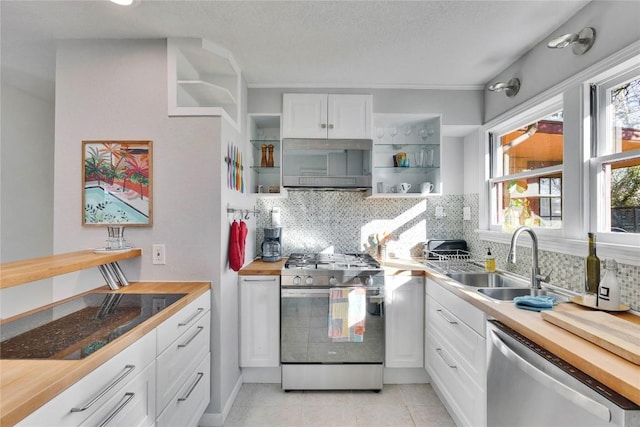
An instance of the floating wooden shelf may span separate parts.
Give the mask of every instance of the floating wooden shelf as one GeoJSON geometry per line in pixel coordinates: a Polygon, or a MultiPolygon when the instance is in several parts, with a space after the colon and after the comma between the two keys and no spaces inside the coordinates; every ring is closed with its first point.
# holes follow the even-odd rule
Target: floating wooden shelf
{"type": "Polygon", "coordinates": [[[7,263],[0,264],[0,289],[11,287],[72,272],[131,258],[142,256],[142,249],[136,248],[128,252],[110,253],[103,253],[97,254],[90,250],[86,250],[7,263]]]}

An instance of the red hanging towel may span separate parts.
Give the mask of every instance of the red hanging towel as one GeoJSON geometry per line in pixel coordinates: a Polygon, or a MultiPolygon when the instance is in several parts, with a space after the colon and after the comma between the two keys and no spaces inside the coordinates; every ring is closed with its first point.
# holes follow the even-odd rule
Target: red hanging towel
{"type": "Polygon", "coordinates": [[[240,221],[239,230],[239,244],[241,256],[241,261],[242,265],[244,265],[245,257],[246,237],[248,233],[248,229],[246,224],[244,221],[240,221]]]}
{"type": "Polygon", "coordinates": [[[231,226],[231,230],[229,240],[229,251],[228,255],[229,259],[229,265],[232,270],[238,271],[242,268],[243,264],[242,254],[240,248],[239,241],[240,243],[240,227],[237,221],[235,219],[231,226]]]}

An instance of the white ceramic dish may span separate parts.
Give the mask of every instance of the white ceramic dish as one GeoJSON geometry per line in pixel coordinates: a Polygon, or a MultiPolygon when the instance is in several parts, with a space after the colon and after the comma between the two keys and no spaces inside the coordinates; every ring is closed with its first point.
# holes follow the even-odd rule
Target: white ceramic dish
{"type": "Polygon", "coordinates": [[[134,249],[133,247],[128,246],[120,249],[96,248],[93,252],[98,254],[111,253],[123,253],[128,252],[134,249]]]}
{"type": "Polygon", "coordinates": [[[583,296],[573,296],[569,298],[570,301],[579,305],[593,309],[602,311],[617,312],[621,312],[630,310],[630,307],[622,304],[619,305],[618,309],[610,309],[606,310],[600,307],[591,304],[583,300],[583,296]]]}

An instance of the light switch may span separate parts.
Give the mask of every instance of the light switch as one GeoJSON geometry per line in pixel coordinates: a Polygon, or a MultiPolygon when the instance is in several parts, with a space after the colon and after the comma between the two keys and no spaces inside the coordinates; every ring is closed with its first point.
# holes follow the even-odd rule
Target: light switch
{"type": "Polygon", "coordinates": [[[439,218],[439,217],[443,217],[445,216],[444,212],[444,208],[441,206],[437,206],[435,209],[435,216],[439,218]]]}

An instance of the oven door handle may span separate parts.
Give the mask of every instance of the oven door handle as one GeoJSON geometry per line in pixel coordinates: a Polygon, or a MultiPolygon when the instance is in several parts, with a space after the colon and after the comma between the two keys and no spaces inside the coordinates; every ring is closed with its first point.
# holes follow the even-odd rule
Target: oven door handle
{"type": "Polygon", "coordinates": [[[317,297],[329,296],[329,288],[316,288],[308,289],[310,288],[301,289],[299,288],[295,289],[281,288],[281,297],[286,298],[294,298],[317,297]]]}
{"type": "Polygon", "coordinates": [[[538,369],[523,358],[514,351],[500,338],[496,332],[490,329],[489,331],[490,339],[494,347],[498,349],[502,354],[506,358],[517,366],[522,371],[545,386],[554,391],[563,397],[593,414],[603,420],[609,422],[611,419],[611,414],[609,409],[600,403],[565,385],[553,377],[538,369]]]}

